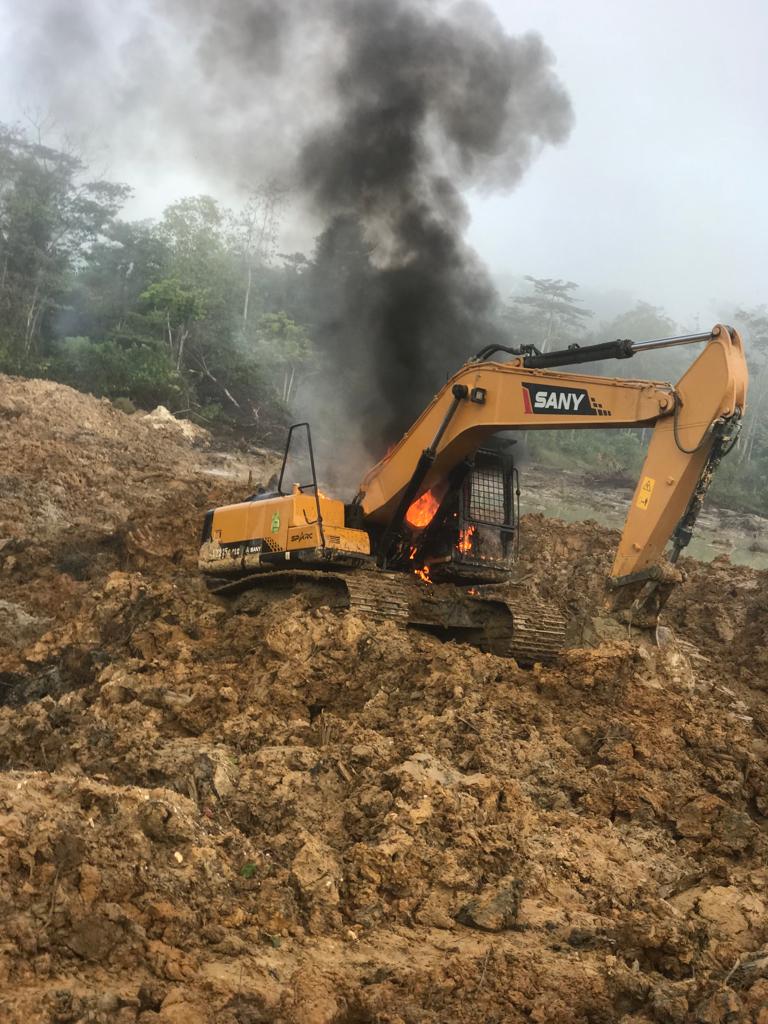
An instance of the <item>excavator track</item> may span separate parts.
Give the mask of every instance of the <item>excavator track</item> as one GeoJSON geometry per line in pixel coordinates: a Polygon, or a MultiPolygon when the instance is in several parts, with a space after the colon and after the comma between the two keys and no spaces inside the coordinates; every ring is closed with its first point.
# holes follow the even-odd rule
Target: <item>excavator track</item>
{"type": "Polygon", "coordinates": [[[216,596],[231,600],[244,609],[242,597],[252,592],[273,593],[297,588],[337,610],[349,610],[362,617],[380,622],[386,621],[432,633],[442,638],[466,642],[500,656],[513,658],[523,665],[553,662],[565,645],[565,621],[553,607],[516,595],[509,586],[494,584],[468,589],[449,583],[426,584],[414,577],[370,569],[345,572],[315,570],[280,570],[251,574],[235,580],[209,579],[209,588],[216,596]]]}
{"type": "MultiPolygon", "coordinates": [[[[566,624],[564,618],[551,606],[517,596],[511,597],[503,597],[499,595],[492,600],[502,601],[512,615],[513,623],[513,639],[502,636],[488,643],[484,648],[500,656],[513,657],[522,664],[531,664],[535,662],[549,663],[555,661],[565,646],[565,638],[566,624]]],[[[486,599],[480,596],[480,600],[486,599]]]]}

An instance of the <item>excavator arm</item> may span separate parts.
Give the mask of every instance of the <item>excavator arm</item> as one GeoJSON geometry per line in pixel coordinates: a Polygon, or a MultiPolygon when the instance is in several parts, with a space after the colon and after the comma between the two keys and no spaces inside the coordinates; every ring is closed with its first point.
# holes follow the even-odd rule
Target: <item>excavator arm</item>
{"type": "Polygon", "coordinates": [[[674,534],[673,562],[686,542],[716,463],[734,442],[746,401],[747,371],[741,337],[731,328],[717,324],[709,334],[645,343],[618,342],[560,353],[518,354],[506,363],[477,361],[467,363],[448,381],[405,436],[364,478],[356,500],[365,522],[383,529],[379,550],[384,560],[412,501],[447,478],[456,465],[476,451],[491,435],[504,430],[652,427],[652,437],[610,574],[614,608],[630,607],[637,614],[644,601],[646,616],[653,619],[673,582],[679,577],[662,555],[674,534]],[[577,363],[613,355],[623,359],[645,348],[657,348],[706,340],[704,349],[676,384],[585,375],[540,368],[577,363]]]}

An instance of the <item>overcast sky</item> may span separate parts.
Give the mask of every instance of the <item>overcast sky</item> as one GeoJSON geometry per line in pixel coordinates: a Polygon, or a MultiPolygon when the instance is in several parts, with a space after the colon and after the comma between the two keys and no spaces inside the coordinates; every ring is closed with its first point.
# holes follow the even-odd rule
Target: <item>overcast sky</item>
{"type": "MultiPolygon", "coordinates": [[[[575,112],[575,127],[565,146],[544,150],[515,190],[504,196],[472,196],[470,240],[503,285],[524,274],[570,278],[583,286],[588,299],[598,298],[604,312],[638,298],[660,304],[685,325],[708,324],[725,306],[768,302],[768,208],[764,198],[768,151],[768,67],[764,55],[768,31],[767,0],[732,0],[728,5],[707,0],[613,0],[488,0],[510,33],[538,30],[556,56],[558,74],[570,94],[575,112]]],[[[125,178],[137,191],[128,212],[134,216],[156,215],[172,199],[200,190],[231,199],[214,172],[201,173],[171,153],[165,160],[161,151],[150,167],[136,162],[127,151],[115,152],[106,139],[91,142],[113,177],[125,178]]],[[[16,120],[26,99],[16,79],[12,62],[6,65],[0,117],[16,120]]],[[[0,0],[0,16],[18,18],[17,0],[0,0]]],[[[126,0],[123,11],[142,7],[140,0],[126,0]]],[[[82,67],[84,88],[88,88],[88,64],[82,67]]],[[[300,232],[285,241],[301,242],[300,232]]]]}
{"type": "Polygon", "coordinates": [[[556,54],[558,70],[571,95],[576,115],[575,129],[565,147],[545,151],[515,192],[505,198],[473,202],[472,240],[495,271],[524,269],[533,275],[567,277],[594,289],[618,288],[666,306],[672,314],[688,323],[698,313],[705,322],[716,314],[719,303],[768,303],[768,203],[765,192],[768,169],[768,4],[763,0],[734,0],[726,4],[709,0],[613,0],[493,0],[493,5],[509,30],[538,29],[556,54]]]}

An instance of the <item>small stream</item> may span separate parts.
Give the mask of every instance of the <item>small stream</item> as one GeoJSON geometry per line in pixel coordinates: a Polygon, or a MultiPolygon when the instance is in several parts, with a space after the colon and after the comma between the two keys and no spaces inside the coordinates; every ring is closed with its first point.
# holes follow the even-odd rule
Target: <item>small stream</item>
{"type": "MultiPolygon", "coordinates": [[[[631,488],[591,486],[588,477],[556,471],[548,471],[524,465],[520,470],[521,513],[535,512],[572,522],[590,519],[608,527],[621,530],[634,492],[631,488]]],[[[740,513],[705,504],[696,526],[694,536],[685,554],[702,561],[710,561],[720,555],[727,554],[732,563],[768,570],[768,518],[748,513],[740,513]]]]}

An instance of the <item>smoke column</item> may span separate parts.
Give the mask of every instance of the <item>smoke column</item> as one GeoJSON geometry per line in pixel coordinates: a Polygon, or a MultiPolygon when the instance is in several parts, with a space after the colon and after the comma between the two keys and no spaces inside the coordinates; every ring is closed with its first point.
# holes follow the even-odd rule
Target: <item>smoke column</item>
{"type": "Polygon", "coordinates": [[[368,441],[393,440],[419,412],[446,374],[496,334],[491,317],[496,296],[487,275],[462,238],[469,216],[460,189],[467,186],[508,187],[517,183],[540,144],[563,140],[571,127],[571,105],[551,71],[551,57],[537,36],[507,37],[492,14],[483,4],[463,4],[442,15],[434,4],[387,0],[339,0],[328,9],[339,27],[344,26],[344,54],[333,83],[338,104],[333,120],[314,131],[301,152],[301,183],[334,232],[340,218],[358,223],[372,246],[372,259],[378,270],[346,317],[335,311],[337,339],[333,347],[333,331],[326,331],[336,363],[356,348],[366,377],[378,385],[377,395],[361,388],[351,397],[356,420],[365,424],[368,441]]]}
{"type": "Polygon", "coordinates": [[[467,2],[450,5],[433,0],[270,0],[137,0],[129,15],[113,0],[78,3],[41,0],[37,19],[27,10],[10,38],[15,54],[29,54],[29,66],[19,71],[19,82],[46,87],[45,99],[60,123],[110,133],[117,146],[143,153],[146,161],[170,153],[212,168],[232,187],[279,175],[292,186],[302,208],[321,229],[317,250],[336,259],[339,249],[357,240],[358,265],[345,278],[316,282],[312,329],[328,372],[313,385],[315,404],[352,418],[377,454],[412,421],[449,372],[480,346],[498,337],[493,318],[496,295],[487,273],[463,238],[469,219],[463,191],[513,188],[542,147],[565,141],[572,125],[571,104],[553,70],[553,57],[538,35],[508,36],[485,3],[467,2]]]}

